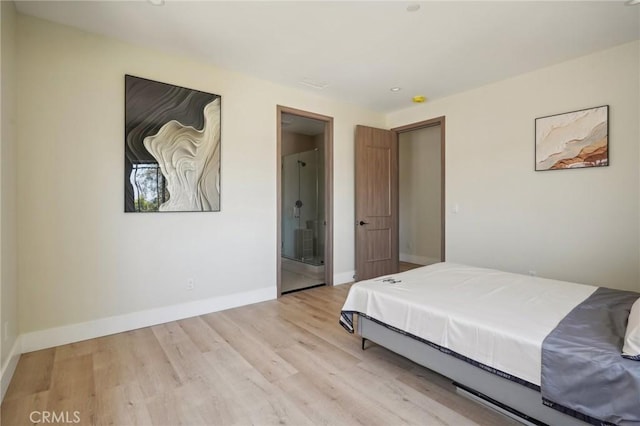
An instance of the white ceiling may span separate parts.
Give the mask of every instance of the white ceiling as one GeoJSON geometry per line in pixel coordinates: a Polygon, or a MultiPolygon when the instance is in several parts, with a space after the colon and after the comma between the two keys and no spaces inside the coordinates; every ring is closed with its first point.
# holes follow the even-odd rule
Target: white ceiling
{"type": "Polygon", "coordinates": [[[456,93],[640,38],[640,6],[627,6],[624,1],[470,1],[411,2],[403,1],[231,1],[187,1],[167,0],[163,6],[155,6],[147,1],[17,1],[17,11],[140,45],[199,57],[218,66],[346,101],[383,112],[410,107],[413,95],[424,95],[431,100],[456,93]],[[413,3],[421,6],[417,12],[408,12],[407,7],[413,3]],[[326,85],[322,90],[310,86],[303,81],[326,85]],[[402,87],[401,92],[393,93],[389,88],[402,87]]]}

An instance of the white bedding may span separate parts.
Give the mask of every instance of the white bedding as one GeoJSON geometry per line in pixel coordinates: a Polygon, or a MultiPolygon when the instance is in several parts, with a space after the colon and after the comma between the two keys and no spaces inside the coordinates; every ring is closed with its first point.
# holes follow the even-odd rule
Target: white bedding
{"type": "Polygon", "coordinates": [[[539,386],[541,370],[541,346],[544,339],[567,313],[593,293],[597,287],[522,275],[449,263],[441,263],[401,273],[356,283],[351,288],[342,310],[359,312],[387,324],[456,352],[464,356],[539,386]],[[385,278],[393,278],[399,282],[384,282],[385,278]]]}

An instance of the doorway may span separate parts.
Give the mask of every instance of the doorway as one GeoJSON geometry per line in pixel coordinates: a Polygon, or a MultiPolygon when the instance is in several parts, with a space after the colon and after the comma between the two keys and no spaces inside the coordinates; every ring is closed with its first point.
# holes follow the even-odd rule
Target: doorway
{"type": "Polygon", "coordinates": [[[405,131],[398,134],[399,182],[399,269],[403,271],[444,261],[443,241],[442,176],[442,162],[441,125],[437,125],[405,131]]]}
{"type": "MultiPolygon", "coordinates": [[[[440,162],[440,169],[433,170],[436,188],[434,189],[435,197],[430,198],[431,207],[440,213],[432,222],[439,225],[439,231],[432,231],[430,244],[439,245],[441,250],[430,252],[426,255],[412,255],[409,259],[414,266],[413,262],[431,263],[428,259],[444,261],[445,257],[445,116],[428,120],[388,130],[361,126],[356,126],[355,149],[355,239],[356,281],[368,279],[383,275],[393,274],[400,270],[400,251],[407,248],[407,244],[415,245],[424,243],[422,239],[404,243],[406,247],[401,247],[399,234],[400,220],[399,180],[400,176],[399,144],[400,138],[412,139],[420,134],[411,132],[437,127],[432,144],[439,145],[439,151],[433,151],[431,160],[440,162]]],[[[415,167],[424,169],[425,165],[416,159],[415,167]]],[[[418,211],[415,220],[424,220],[423,213],[418,211]]],[[[414,199],[410,196],[404,202],[415,203],[414,199]]],[[[423,191],[421,181],[415,191],[423,191]]],[[[409,227],[405,233],[410,233],[415,231],[409,227]]]]}
{"type": "Polygon", "coordinates": [[[277,111],[278,155],[277,153],[278,221],[277,261],[277,281],[278,295],[320,286],[333,284],[332,251],[333,238],[332,231],[333,170],[332,165],[333,118],[282,106],[278,106],[277,111]]]}

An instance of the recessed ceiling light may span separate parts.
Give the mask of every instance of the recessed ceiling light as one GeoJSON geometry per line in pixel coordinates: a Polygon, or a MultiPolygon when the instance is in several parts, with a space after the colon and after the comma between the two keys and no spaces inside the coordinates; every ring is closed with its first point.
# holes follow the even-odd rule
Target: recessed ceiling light
{"type": "Polygon", "coordinates": [[[412,101],[415,103],[423,103],[426,101],[426,97],[421,95],[417,95],[412,98],[412,101]]]}
{"type": "Polygon", "coordinates": [[[391,90],[390,91],[394,92],[398,92],[402,89],[399,87],[393,87],[389,89],[391,90]]]}
{"type": "Polygon", "coordinates": [[[409,12],[415,12],[419,10],[421,6],[420,5],[416,3],[411,3],[413,4],[409,4],[406,9],[408,13],[409,12]]]}

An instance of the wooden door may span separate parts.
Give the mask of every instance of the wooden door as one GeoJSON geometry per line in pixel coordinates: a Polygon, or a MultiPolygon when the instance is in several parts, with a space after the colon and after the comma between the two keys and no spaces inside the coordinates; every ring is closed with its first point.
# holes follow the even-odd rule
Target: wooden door
{"type": "Polygon", "coordinates": [[[355,141],[355,229],[356,282],[367,279],[398,272],[398,150],[397,139],[392,131],[357,125],[355,141]]]}

